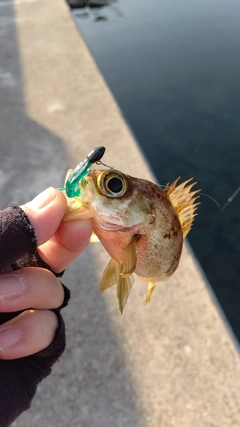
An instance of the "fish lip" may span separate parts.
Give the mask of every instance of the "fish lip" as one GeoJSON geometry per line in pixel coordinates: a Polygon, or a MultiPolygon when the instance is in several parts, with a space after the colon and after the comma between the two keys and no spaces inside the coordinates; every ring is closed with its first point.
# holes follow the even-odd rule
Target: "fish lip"
{"type": "Polygon", "coordinates": [[[124,225],[121,219],[117,217],[103,215],[103,213],[96,210],[97,216],[96,215],[95,220],[99,227],[100,228],[103,230],[108,231],[115,231],[120,230],[124,228],[124,225]]]}
{"type": "Polygon", "coordinates": [[[98,227],[102,229],[102,230],[109,231],[116,231],[123,230],[125,227],[122,225],[120,225],[118,224],[105,221],[103,222],[98,222],[98,227]]]}
{"type": "MultiPolygon", "coordinates": [[[[104,220],[102,216],[99,218],[95,218],[95,220],[99,228],[106,231],[117,231],[128,232],[134,229],[135,229],[136,225],[131,226],[127,227],[122,223],[112,222],[105,219],[104,220]]],[[[140,235],[142,234],[136,233],[134,234],[138,234],[140,235]]]]}

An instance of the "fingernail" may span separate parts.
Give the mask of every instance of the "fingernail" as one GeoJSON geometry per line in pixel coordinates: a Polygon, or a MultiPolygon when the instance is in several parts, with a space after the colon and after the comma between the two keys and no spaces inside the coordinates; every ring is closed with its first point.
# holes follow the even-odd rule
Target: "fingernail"
{"type": "Polygon", "coordinates": [[[45,207],[51,203],[57,197],[57,193],[55,189],[52,187],[50,187],[39,194],[31,201],[26,204],[29,207],[34,210],[41,209],[45,207]]]}
{"type": "Polygon", "coordinates": [[[0,351],[2,351],[10,348],[13,347],[20,342],[21,336],[21,331],[17,329],[13,328],[9,328],[2,331],[0,331],[0,351]]]}
{"type": "Polygon", "coordinates": [[[10,274],[8,275],[4,275],[0,276],[0,300],[3,300],[2,301],[11,299],[15,298],[19,296],[24,292],[25,288],[25,284],[24,280],[22,276],[17,274],[13,275],[14,274],[10,274]]]}

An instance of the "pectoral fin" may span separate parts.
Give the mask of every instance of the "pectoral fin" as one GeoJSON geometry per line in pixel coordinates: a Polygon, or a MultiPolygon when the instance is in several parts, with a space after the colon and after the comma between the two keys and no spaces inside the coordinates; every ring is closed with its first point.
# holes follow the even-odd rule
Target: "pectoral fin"
{"type": "Polygon", "coordinates": [[[154,290],[156,286],[156,283],[152,282],[149,282],[146,295],[145,294],[145,298],[146,296],[144,304],[145,306],[149,304],[150,302],[151,297],[152,293],[154,290]]]}
{"type": "Polygon", "coordinates": [[[120,263],[115,260],[116,259],[111,259],[103,273],[100,283],[100,291],[102,292],[106,289],[111,287],[117,283],[117,295],[119,302],[119,307],[121,314],[123,311],[123,309],[126,303],[132,287],[134,280],[131,274],[133,273],[136,267],[136,243],[140,236],[133,236],[132,240],[129,243],[124,250],[124,254],[123,261],[120,263]]]}
{"type": "Polygon", "coordinates": [[[120,273],[118,278],[117,287],[117,295],[119,302],[119,307],[121,314],[126,303],[133,285],[134,279],[132,275],[131,275],[134,271],[136,267],[137,258],[136,257],[136,243],[139,237],[134,236],[130,242],[127,246],[124,251],[124,256],[123,260],[120,265],[120,273]]]}
{"type": "Polygon", "coordinates": [[[100,285],[100,291],[102,292],[106,289],[111,287],[116,284],[117,284],[120,272],[120,269],[119,264],[116,260],[112,259],[111,259],[105,269],[101,278],[100,285]]]}
{"type": "Polygon", "coordinates": [[[118,280],[117,287],[117,295],[119,302],[119,307],[121,314],[123,313],[123,309],[126,303],[133,285],[134,280],[132,276],[130,275],[122,276],[120,275],[118,280]]]}
{"type": "Polygon", "coordinates": [[[133,236],[131,241],[130,242],[126,247],[124,250],[124,258],[121,264],[121,274],[129,274],[133,273],[136,267],[137,258],[136,257],[136,247],[137,237],[135,236],[133,236]]]}

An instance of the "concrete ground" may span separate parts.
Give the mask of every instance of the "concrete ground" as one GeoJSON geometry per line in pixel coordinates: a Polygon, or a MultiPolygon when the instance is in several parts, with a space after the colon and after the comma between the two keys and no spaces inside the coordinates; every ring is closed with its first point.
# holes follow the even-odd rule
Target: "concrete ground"
{"type": "MultiPolygon", "coordinates": [[[[14,423],[14,427],[136,427],[236,427],[240,425],[240,366],[237,346],[194,256],[186,243],[179,269],[169,281],[158,285],[149,307],[143,307],[145,284],[136,280],[123,316],[119,314],[114,288],[100,296],[98,288],[99,279],[108,259],[100,244],[93,244],[68,268],[63,280],[70,287],[73,297],[70,305],[64,312],[68,339],[66,352],[53,369],[53,374],[40,385],[31,408],[14,423]]],[[[84,41],[74,25],[67,4],[62,0],[0,0],[0,143],[1,151],[0,176],[1,208],[13,201],[23,203],[48,186],[61,187],[67,168],[76,165],[94,146],[105,145],[107,150],[104,161],[130,174],[150,178],[151,173],[84,41]]]]}

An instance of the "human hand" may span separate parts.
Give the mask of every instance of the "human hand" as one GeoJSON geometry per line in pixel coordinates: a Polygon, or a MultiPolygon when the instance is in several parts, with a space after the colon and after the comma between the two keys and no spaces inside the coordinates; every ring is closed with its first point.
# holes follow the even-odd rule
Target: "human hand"
{"type": "MultiPolygon", "coordinates": [[[[0,275],[0,312],[12,312],[24,310],[21,314],[0,326],[0,359],[14,359],[31,355],[48,347],[53,341],[58,324],[57,316],[51,309],[57,308],[62,305],[64,298],[64,291],[62,285],[51,271],[37,267],[28,267],[9,273],[0,275]]],[[[62,221],[67,206],[65,197],[60,191],[50,188],[40,194],[30,202],[21,207],[26,213],[34,228],[38,244],[38,251],[41,257],[51,268],[54,272],[59,273],[76,257],[81,253],[88,244],[91,233],[91,224],[89,220],[66,222],[62,221]]]]}

